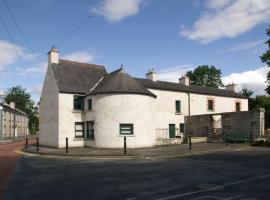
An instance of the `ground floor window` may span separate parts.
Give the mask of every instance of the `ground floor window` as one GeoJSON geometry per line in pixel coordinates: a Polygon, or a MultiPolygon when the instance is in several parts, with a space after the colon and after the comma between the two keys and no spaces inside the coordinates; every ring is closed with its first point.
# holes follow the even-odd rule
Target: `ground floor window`
{"type": "Polygon", "coordinates": [[[169,138],[175,138],[176,132],[175,124],[169,124],[169,138]]]}
{"type": "Polygon", "coordinates": [[[180,133],[184,133],[184,129],[185,129],[184,123],[180,123],[179,127],[180,129],[180,133]]]}
{"type": "Polygon", "coordinates": [[[83,138],[84,136],[84,122],[75,122],[75,137],[78,138],[83,138]]]}
{"type": "Polygon", "coordinates": [[[133,124],[120,124],[120,128],[119,132],[120,130],[120,135],[133,135],[134,134],[133,131],[133,124]]]}
{"type": "Polygon", "coordinates": [[[87,121],[86,124],[86,137],[92,139],[94,139],[94,121],[87,121]]]}

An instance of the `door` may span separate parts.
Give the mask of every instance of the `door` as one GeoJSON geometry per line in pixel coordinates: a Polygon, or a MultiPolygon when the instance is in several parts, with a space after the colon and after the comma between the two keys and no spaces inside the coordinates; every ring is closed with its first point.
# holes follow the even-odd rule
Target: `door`
{"type": "Polygon", "coordinates": [[[175,138],[175,124],[169,124],[169,138],[175,138]]]}

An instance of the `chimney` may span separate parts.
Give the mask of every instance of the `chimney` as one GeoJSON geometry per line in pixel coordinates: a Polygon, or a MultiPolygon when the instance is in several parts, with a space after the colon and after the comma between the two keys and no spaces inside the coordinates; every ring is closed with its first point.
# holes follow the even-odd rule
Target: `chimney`
{"type": "Polygon", "coordinates": [[[59,54],[56,48],[55,49],[54,45],[48,53],[48,64],[54,64],[52,63],[58,64],[59,62],[59,54]]]}
{"type": "Polygon", "coordinates": [[[226,85],[225,88],[227,90],[234,91],[234,93],[237,85],[233,83],[230,84],[226,85]]]}
{"type": "Polygon", "coordinates": [[[9,108],[15,109],[15,102],[11,101],[9,105],[11,107],[9,108]]]}
{"type": "Polygon", "coordinates": [[[152,69],[147,72],[149,73],[146,73],[145,77],[146,75],[146,79],[151,80],[155,82],[157,81],[157,74],[154,70],[153,67],[152,69]]]}
{"type": "Polygon", "coordinates": [[[185,76],[181,76],[183,77],[179,78],[179,84],[182,84],[188,86],[190,85],[190,82],[189,77],[185,76]]]}

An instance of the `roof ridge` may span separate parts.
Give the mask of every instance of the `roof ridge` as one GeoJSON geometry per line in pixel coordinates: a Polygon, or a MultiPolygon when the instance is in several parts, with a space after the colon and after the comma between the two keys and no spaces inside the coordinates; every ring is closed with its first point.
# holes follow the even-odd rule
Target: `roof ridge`
{"type": "Polygon", "coordinates": [[[94,66],[99,67],[103,67],[103,68],[106,66],[99,64],[86,63],[75,61],[67,60],[63,59],[59,59],[60,62],[65,62],[77,64],[82,65],[91,65],[92,68],[94,66]]]}

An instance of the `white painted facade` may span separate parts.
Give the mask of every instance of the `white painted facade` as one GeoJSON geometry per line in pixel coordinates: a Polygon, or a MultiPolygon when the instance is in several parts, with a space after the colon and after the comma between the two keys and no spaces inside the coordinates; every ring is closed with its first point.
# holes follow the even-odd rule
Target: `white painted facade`
{"type": "Polygon", "coordinates": [[[42,92],[40,104],[40,144],[60,148],[65,148],[66,137],[68,138],[70,147],[78,147],[113,148],[123,148],[123,137],[120,133],[120,124],[133,124],[133,135],[127,136],[127,144],[128,148],[150,147],[156,145],[156,140],[157,130],[168,130],[170,124],[175,124],[175,128],[180,129],[180,123],[184,123],[184,117],[188,115],[195,115],[212,113],[231,112],[236,111],[236,102],[240,103],[241,111],[248,111],[248,100],[228,97],[215,96],[172,91],[168,91],[155,89],[147,89],[157,96],[155,97],[138,94],[99,94],[84,97],[84,110],[80,111],[73,109],[74,98],[74,94],[60,93],[52,70],[50,66],[52,62],[57,63],[58,56],[53,55],[53,59],[49,57],[49,64],[42,92]],[[84,122],[84,138],[75,138],[75,122],[84,122]],[[86,138],[86,122],[94,122],[94,138],[86,138]],[[214,101],[214,107],[213,111],[208,111],[207,103],[209,98],[214,101]],[[176,101],[181,101],[181,109],[180,113],[176,113],[176,101]],[[92,99],[92,110],[88,110],[88,100],[92,99]]]}

